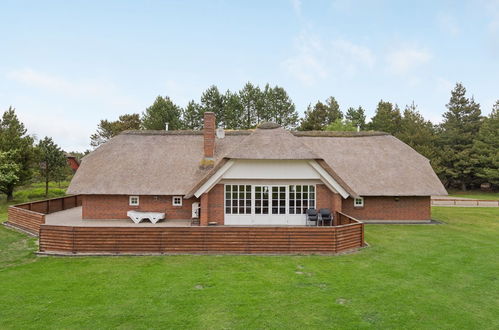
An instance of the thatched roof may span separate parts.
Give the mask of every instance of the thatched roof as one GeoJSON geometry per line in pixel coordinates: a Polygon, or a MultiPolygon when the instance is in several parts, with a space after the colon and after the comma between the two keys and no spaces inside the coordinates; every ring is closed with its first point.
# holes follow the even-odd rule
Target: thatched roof
{"type": "MultiPolygon", "coordinates": [[[[216,139],[215,158],[215,166],[224,159],[316,159],[351,194],[363,196],[373,195],[388,196],[447,194],[431,167],[428,160],[397,139],[385,133],[373,132],[351,132],[347,134],[334,132],[291,132],[268,125],[255,130],[235,131],[226,131],[225,139],[216,139]]],[[[75,194],[173,195],[185,195],[207,178],[214,170],[200,167],[203,154],[203,136],[201,131],[127,131],[115,137],[95,150],[84,158],[68,189],[68,193],[75,194]]]]}
{"type": "Polygon", "coordinates": [[[244,140],[225,157],[235,159],[265,159],[269,160],[318,159],[320,158],[310,149],[303,144],[301,140],[296,138],[293,134],[282,128],[268,125],[261,128],[256,129],[254,133],[244,138],[244,140]]]}

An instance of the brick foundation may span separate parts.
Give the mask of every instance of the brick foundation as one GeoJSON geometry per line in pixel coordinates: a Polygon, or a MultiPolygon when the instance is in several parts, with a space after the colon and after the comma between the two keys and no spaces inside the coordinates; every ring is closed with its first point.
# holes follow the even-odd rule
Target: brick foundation
{"type": "Polygon", "coordinates": [[[139,196],[139,206],[129,206],[129,195],[83,195],[82,204],[82,215],[83,219],[127,219],[127,211],[131,210],[155,212],[166,212],[166,219],[191,219],[192,215],[192,203],[198,201],[194,198],[188,199],[184,199],[181,206],[172,206],[172,196],[155,196],[145,195],[139,196]]]}
{"type": "Polygon", "coordinates": [[[427,220],[431,219],[431,202],[429,196],[418,196],[414,197],[398,197],[398,202],[395,197],[364,197],[364,207],[354,207],[354,202],[352,198],[344,199],[342,209],[344,213],[360,220],[427,220]]]}

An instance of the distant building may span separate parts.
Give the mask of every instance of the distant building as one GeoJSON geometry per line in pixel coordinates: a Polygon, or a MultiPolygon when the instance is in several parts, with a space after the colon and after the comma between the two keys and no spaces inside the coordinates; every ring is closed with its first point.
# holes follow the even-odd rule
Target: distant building
{"type": "Polygon", "coordinates": [[[67,162],[70,167],[74,173],[75,172],[79,169],[80,164],[78,160],[75,156],[67,155],[66,156],[67,162]]]}

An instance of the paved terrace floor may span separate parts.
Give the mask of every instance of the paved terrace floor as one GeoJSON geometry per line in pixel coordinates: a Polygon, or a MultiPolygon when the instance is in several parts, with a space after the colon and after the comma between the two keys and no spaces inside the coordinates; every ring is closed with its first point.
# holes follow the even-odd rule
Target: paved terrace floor
{"type": "Polygon", "coordinates": [[[144,220],[138,224],[136,224],[130,219],[104,219],[94,220],[88,219],[82,220],[82,207],[77,207],[45,215],[45,223],[49,225],[74,226],[91,227],[98,226],[107,227],[105,226],[120,227],[191,227],[191,220],[178,220],[172,219],[162,220],[154,225],[148,220],[144,220]]]}

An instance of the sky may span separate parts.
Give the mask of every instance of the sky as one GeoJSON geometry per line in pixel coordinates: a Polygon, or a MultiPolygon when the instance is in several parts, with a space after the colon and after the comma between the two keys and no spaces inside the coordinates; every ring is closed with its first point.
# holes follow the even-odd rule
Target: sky
{"type": "Polygon", "coordinates": [[[191,99],[198,101],[203,91],[212,85],[236,91],[249,81],[262,87],[267,83],[285,88],[301,115],[309,104],[334,95],[342,108],[362,106],[371,118],[380,99],[396,103],[402,108],[414,101],[423,115],[435,123],[440,122],[454,84],[462,81],[470,96],[480,103],[484,114],[490,113],[493,104],[499,97],[499,0],[455,1],[394,1],[306,0],[242,1],[227,0],[195,1],[12,1],[0,0],[0,112],[12,105],[30,133],[39,138],[50,135],[65,151],[82,151],[89,148],[90,137],[101,119],[115,120],[121,114],[143,112],[158,95],[169,96],[182,107],[191,99]]]}

